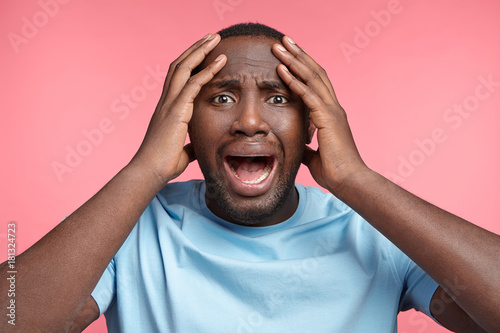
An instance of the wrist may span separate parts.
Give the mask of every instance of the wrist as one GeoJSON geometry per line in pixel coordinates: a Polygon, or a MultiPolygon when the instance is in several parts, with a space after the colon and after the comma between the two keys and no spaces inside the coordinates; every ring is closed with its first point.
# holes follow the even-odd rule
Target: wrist
{"type": "Polygon", "coordinates": [[[380,177],[380,175],[365,165],[363,164],[361,167],[355,168],[340,180],[335,187],[328,188],[328,190],[338,198],[347,204],[351,201],[356,199],[360,197],[364,188],[365,188],[377,178],[375,177],[380,177]]]}
{"type": "Polygon", "coordinates": [[[169,181],[168,177],[163,176],[154,168],[147,163],[143,161],[136,156],[120,171],[136,179],[156,193],[162,189],[169,181]]]}

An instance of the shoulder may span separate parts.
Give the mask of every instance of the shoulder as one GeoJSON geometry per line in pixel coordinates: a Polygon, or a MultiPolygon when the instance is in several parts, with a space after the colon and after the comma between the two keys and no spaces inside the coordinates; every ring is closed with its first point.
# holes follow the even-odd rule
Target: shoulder
{"type": "Polygon", "coordinates": [[[302,222],[316,221],[322,219],[326,219],[332,222],[340,223],[342,221],[346,222],[357,223],[360,217],[347,205],[332,194],[314,186],[305,186],[300,184],[296,184],[296,188],[299,194],[299,206],[298,210],[302,211],[301,215],[302,222]]]}
{"type": "Polygon", "coordinates": [[[398,248],[361,216],[346,204],[332,194],[324,191],[316,187],[297,184],[296,186],[299,193],[299,198],[302,194],[305,203],[303,219],[310,221],[322,221],[325,223],[327,234],[329,238],[335,238],[335,242],[345,242],[351,250],[355,250],[359,253],[363,253],[372,260],[377,256],[385,257],[392,262],[396,261],[398,265],[407,264],[406,257],[398,248]]]}
{"type": "Polygon", "coordinates": [[[169,203],[180,203],[192,200],[195,198],[198,198],[204,184],[204,180],[189,180],[191,181],[169,183],[157,194],[156,198],[160,200],[168,200],[169,203]]]}
{"type": "Polygon", "coordinates": [[[136,224],[123,244],[115,256],[115,259],[124,259],[129,260],[133,253],[140,252],[140,249],[146,249],[152,253],[154,251],[159,251],[159,246],[158,239],[170,239],[170,235],[181,228],[187,212],[192,212],[198,215],[199,207],[200,189],[204,182],[197,180],[192,181],[169,183],[156,195],[140,216],[136,224]]]}

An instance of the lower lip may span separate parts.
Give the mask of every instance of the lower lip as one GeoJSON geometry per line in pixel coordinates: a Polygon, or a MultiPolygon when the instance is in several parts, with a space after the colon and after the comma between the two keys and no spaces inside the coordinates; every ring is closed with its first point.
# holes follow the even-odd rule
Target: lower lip
{"type": "Polygon", "coordinates": [[[247,197],[255,197],[263,195],[271,189],[273,181],[277,167],[277,163],[276,158],[273,162],[272,169],[266,179],[257,184],[248,184],[243,182],[235,176],[233,172],[225,159],[223,163],[226,173],[230,188],[239,195],[247,197]]]}

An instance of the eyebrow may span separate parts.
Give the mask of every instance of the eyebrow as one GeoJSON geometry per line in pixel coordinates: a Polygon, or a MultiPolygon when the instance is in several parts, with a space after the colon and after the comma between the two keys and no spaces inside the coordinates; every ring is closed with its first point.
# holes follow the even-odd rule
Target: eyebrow
{"type": "Polygon", "coordinates": [[[284,90],[288,90],[288,87],[284,85],[282,81],[272,80],[273,81],[267,80],[265,80],[258,83],[258,87],[262,89],[273,89],[284,90]]]}
{"type": "Polygon", "coordinates": [[[213,82],[208,83],[206,86],[209,88],[214,88],[221,89],[234,87],[239,85],[240,84],[240,80],[236,79],[230,79],[228,80],[220,80],[213,82]]]}
{"type": "MultiPolygon", "coordinates": [[[[228,79],[226,80],[220,80],[213,82],[207,84],[208,88],[213,88],[220,89],[231,88],[236,87],[240,85],[240,79],[228,79]]],[[[261,89],[269,89],[288,90],[288,88],[282,81],[274,80],[264,80],[257,83],[257,86],[261,89]]]]}

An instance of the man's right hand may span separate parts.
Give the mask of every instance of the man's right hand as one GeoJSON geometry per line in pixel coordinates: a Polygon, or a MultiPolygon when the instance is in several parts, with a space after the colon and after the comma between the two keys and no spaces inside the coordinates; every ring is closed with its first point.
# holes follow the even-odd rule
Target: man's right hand
{"type": "Polygon", "coordinates": [[[227,58],[222,55],[195,75],[191,76],[192,71],[204,60],[206,56],[220,41],[220,35],[208,34],[189,48],[170,65],[160,100],[153,115],[143,142],[131,163],[148,167],[159,179],[164,185],[181,174],[194,158],[190,144],[184,146],[188,129],[188,124],[191,119],[193,108],[193,103],[202,86],[211,80],[214,76],[226,63],[227,58]]]}
{"type": "MultiPolygon", "coordinates": [[[[210,64],[203,70],[192,77],[191,72],[220,41],[220,35],[207,35],[188,49],[171,64],[160,101],[151,120],[147,133],[141,146],[131,162],[116,175],[97,193],[35,244],[16,258],[17,280],[21,288],[15,292],[19,305],[15,312],[20,319],[13,328],[5,320],[0,323],[0,331],[29,332],[57,332],[83,328],[95,319],[99,314],[97,305],[90,296],[107,266],[124,242],[148,205],[157,193],[166,183],[182,173],[192,159],[189,147],[184,147],[189,123],[193,110],[193,102],[202,86],[211,80],[227,61],[225,56],[210,64]]],[[[6,296],[8,288],[8,268],[5,262],[0,265],[0,292],[6,296]]]]}

